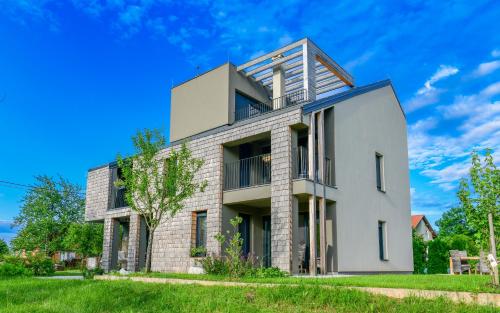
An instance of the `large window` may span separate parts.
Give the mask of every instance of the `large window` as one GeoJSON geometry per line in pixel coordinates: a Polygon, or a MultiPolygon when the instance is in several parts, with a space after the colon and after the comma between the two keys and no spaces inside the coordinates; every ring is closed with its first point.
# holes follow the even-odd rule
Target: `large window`
{"type": "Polygon", "coordinates": [[[384,159],[382,154],[378,153],[375,154],[376,166],[376,185],[378,190],[381,191],[385,192],[385,188],[384,169],[384,159]]]}
{"type": "Polygon", "coordinates": [[[249,118],[272,110],[272,108],[240,92],[236,91],[235,94],[235,120],[237,121],[249,118]]]}
{"type": "Polygon", "coordinates": [[[386,226],[386,222],[382,221],[378,221],[378,231],[379,251],[379,259],[383,261],[388,260],[387,254],[386,233],[387,233],[386,226]]]}
{"type": "Polygon", "coordinates": [[[206,249],[207,233],[206,223],[207,217],[207,212],[205,211],[199,211],[201,212],[196,212],[195,221],[196,225],[195,232],[195,248],[197,248],[199,252],[199,254],[203,254],[200,250],[206,249]]]}
{"type": "Polygon", "coordinates": [[[125,187],[117,187],[115,184],[118,179],[123,180],[124,178],[122,172],[122,170],[118,167],[114,167],[112,168],[111,169],[111,181],[112,185],[111,188],[112,192],[111,197],[111,207],[112,209],[116,209],[126,207],[128,206],[125,195],[126,190],[125,187]]]}

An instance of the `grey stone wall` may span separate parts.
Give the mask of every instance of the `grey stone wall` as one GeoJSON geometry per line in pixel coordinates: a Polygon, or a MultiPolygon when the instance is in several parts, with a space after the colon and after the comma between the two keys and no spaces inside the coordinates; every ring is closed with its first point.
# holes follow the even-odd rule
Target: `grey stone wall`
{"type": "Polygon", "coordinates": [[[110,171],[108,165],[88,172],[87,180],[86,193],[85,218],[88,221],[95,221],[104,219],[108,208],[110,180],[110,171]]]}
{"type": "MultiPolygon", "coordinates": [[[[223,175],[223,144],[263,133],[271,133],[272,181],[271,187],[272,243],[272,265],[287,271],[291,270],[291,237],[292,233],[291,220],[292,201],[291,168],[290,125],[301,123],[301,108],[291,110],[284,110],[278,114],[269,114],[267,118],[238,123],[225,130],[191,140],[189,145],[194,157],[203,158],[205,162],[196,179],[209,182],[204,193],[199,193],[186,201],[184,209],[172,218],[165,218],[155,232],[153,241],[152,270],[167,272],[186,272],[193,263],[190,257],[192,212],[207,210],[207,250],[209,254],[221,254],[221,248],[214,236],[222,231],[223,175]]],[[[109,168],[105,167],[89,172],[87,186],[86,220],[105,220],[105,235],[103,257],[103,265],[111,260],[111,247],[110,243],[112,218],[130,216],[130,210],[107,210],[109,187],[109,168]]],[[[130,218],[130,236],[128,256],[129,270],[137,270],[137,253],[138,231],[136,219],[133,214],[130,218]]],[[[163,156],[167,155],[174,145],[162,151],[163,156]]]]}

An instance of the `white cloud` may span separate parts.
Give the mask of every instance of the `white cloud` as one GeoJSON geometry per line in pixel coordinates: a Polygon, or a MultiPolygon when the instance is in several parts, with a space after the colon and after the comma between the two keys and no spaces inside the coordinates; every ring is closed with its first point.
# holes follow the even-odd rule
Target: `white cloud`
{"type": "Polygon", "coordinates": [[[448,77],[455,75],[459,72],[458,68],[448,65],[440,65],[436,72],[424,83],[424,86],[417,90],[413,97],[407,102],[406,107],[408,112],[412,112],[419,109],[429,105],[435,103],[439,100],[439,95],[445,90],[434,87],[435,83],[448,77]]]}
{"type": "Polygon", "coordinates": [[[351,71],[355,68],[366,63],[368,61],[375,55],[375,51],[373,50],[369,50],[365,52],[360,56],[346,63],[344,67],[347,70],[351,71]]]}
{"type": "Polygon", "coordinates": [[[496,57],[500,57],[500,49],[494,49],[491,53],[492,56],[496,58],[496,57]]]}
{"type": "Polygon", "coordinates": [[[457,180],[466,175],[470,164],[470,154],[473,149],[481,150],[487,148],[493,148],[498,155],[500,148],[500,101],[492,101],[492,97],[500,93],[500,83],[493,83],[476,94],[468,95],[459,95],[455,97],[455,101],[450,105],[438,107],[438,111],[441,115],[441,122],[452,119],[457,120],[459,124],[456,128],[448,130],[448,134],[433,135],[431,132],[440,121],[437,116],[420,120],[408,127],[409,133],[409,148],[410,168],[417,171],[422,175],[431,179],[431,183],[439,185],[443,190],[450,190],[456,187],[457,180]]]}
{"type": "Polygon", "coordinates": [[[495,71],[500,68],[500,60],[497,60],[489,62],[481,63],[473,73],[473,76],[478,77],[484,76],[489,74],[495,71]]]}

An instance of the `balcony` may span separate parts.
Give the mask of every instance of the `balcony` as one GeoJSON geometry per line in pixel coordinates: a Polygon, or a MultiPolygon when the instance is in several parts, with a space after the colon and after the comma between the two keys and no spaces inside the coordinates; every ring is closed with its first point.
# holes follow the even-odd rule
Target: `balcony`
{"type": "Polygon", "coordinates": [[[289,107],[308,102],[309,97],[306,89],[299,89],[301,90],[294,91],[283,96],[272,100],[272,105],[268,104],[261,103],[250,99],[245,103],[239,104],[240,108],[235,111],[235,122],[251,118],[265,114],[271,112],[289,107]]]}
{"type": "MultiPolygon", "coordinates": [[[[293,179],[309,179],[309,165],[308,148],[304,146],[299,146],[292,149],[292,175],[293,179]]],[[[325,160],[325,177],[324,182],[326,185],[333,186],[333,173],[332,162],[330,158],[326,157],[325,160]]],[[[315,177],[317,182],[323,182],[321,181],[318,169],[318,164],[316,164],[316,173],[315,177]]],[[[318,160],[316,157],[316,162],[318,160]]]]}
{"type": "Polygon", "coordinates": [[[242,159],[224,164],[224,190],[230,190],[270,184],[271,180],[271,155],[269,154],[263,154],[248,158],[242,159]]]}

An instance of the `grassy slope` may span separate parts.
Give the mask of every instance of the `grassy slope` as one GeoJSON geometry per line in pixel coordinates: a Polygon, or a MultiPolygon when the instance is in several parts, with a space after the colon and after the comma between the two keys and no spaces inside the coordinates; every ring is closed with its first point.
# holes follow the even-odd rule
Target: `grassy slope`
{"type": "Polygon", "coordinates": [[[0,280],[0,308],[2,313],[34,312],[93,312],[246,312],[406,312],[497,312],[491,307],[470,306],[453,304],[443,299],[433,301],[414,298],[396,300],[345,289],[323,289],[312,286],[293,288],[286,287],[270,288],[206,287],[191,285],[148,284],[125,281],[64,281],[32,279],[20,279],[0,280]]]}
{"type": "MultiPolygon", "coordinates": [[[[353,286],[374,287],[399,288],[420,289],[454,291],[485,292],[496,293],[500,293],[500,288],[495,288],[490,285],[491,278],[487,275],[483,276],[477,275],[456,275],[452,276],[448,275],[368,275],[364,276],[339,277],[335,278],[298,278],[294,277],[266,279],[248,278],[239,279],[238,281],[251,282],[313,284],[314,285],[353,286]]],[[[219,276],[164,273],[151,273],[146,276],[156,277],[175,278],[210,280],[224,280],[225,278],[219,276]]],[[[140,277],[145,275],[141,273],[133,274],[140,277]]]]}

